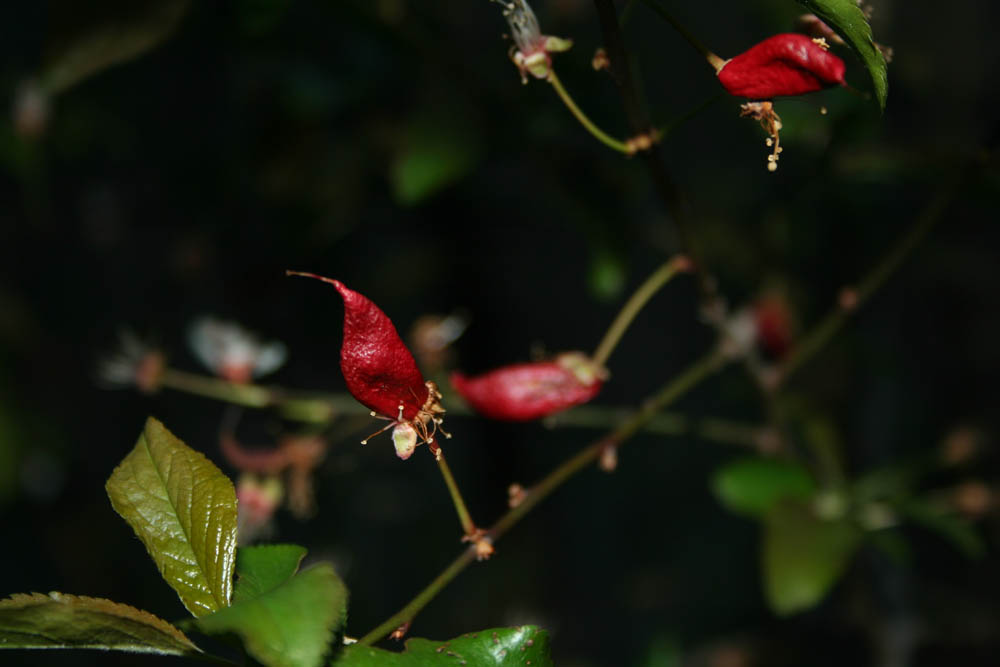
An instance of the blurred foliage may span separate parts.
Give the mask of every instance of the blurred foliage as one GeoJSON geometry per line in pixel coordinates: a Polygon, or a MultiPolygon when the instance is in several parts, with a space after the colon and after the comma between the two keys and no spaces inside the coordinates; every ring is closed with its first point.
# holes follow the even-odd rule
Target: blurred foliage
{"type": "MultiPolygon", "coordinates": [[[[288,284],[284,269],[312,270],[350,280],[389,312],[402,333],[421,315],[465,310],[471,325],[452,351],[455,365],[470,372],[529,358],[534,350],[591,349],[629,291],[677,248],[677,234],[640,161],[609,153],[579,127],[543,82],[523,86],[507,57],[506,27],[496,4],[389,0],[234,0],[224,3],[14,3],[3,24],[1,79],[12,112],[0,135],[0,523],[20,546],[0,553],[0,592],[58,589],[104,596],[172,618],[184,613],[128,529],[109,512],[99,490],[152,412],[215,462],[222,407],[184,394],[111,392],[95,387],[94,364],[124,325],[154,336],[177,368],[197,368],[182,339],[187,322],[209,311],[286,342],[291,359],[275,380],[285,386],[339,392],[339,304],[288,284]],[[61,71],[58,94],[41,86],[61,71]]],[[[808,497],[803,475],[770,463],[727,479],[720,507],[720,475],[740,469],[749,452],[687,436],[642,436],[622,452],[615,475],[581,474],[506,537],[491,563],[467,571],[417,618],[415,634],[451,638],[475,628],[534,623],[550,633],[555,664],[991,665],[999,647],[996,501],[973,515],[957,508],[950,490],[972,477],[996,494],[1000,341],[999,178],[991,165],[952,201],[943,223],[844,331],[772,401],[740,367],[729,368],[676,406],[686,414],[760,423],[774,436],[758,452],[806,469],[819,491],[808,497]],[[726,509],[767,507],[760,525],[726,509]],[[768,489],[789,483],[793,499],[778,503],[768,489]],[[975,447],[957,448],[955,434],[972,432],[975,447]],[[769,608],[810,610],[777,619],[769,608]]],[[[719,88],[700,57],[643,3],[635,3],[624,35],[651,116],[669,128],[660,150],[696,221],[695,234],[722,293],[735,309],[769,285],[782,284],[804,331],[901,235],[938,185],[982,150],[993,130],[1000,96],[996,4],[971,0],[947,9],[921,0],[875,3],[872,32],[895,50],[887,108],[838,89],[776,104],[784,122],[782,167],[773,175],[763,169],[764,135],[719,88]]],[[[275,535],[334,563],[352,592],[350,632],[371,629],[418,591],[460,549],[447,494],[427,459],[400,464],[386,444],[356,445],[372,429],[366,420],[342,420],[325,436],[335,444],[316,474],[318,515],[305,523],[279,512],[275,535]]],[[[449,414],[449,460],[475,516],[487,522],[504,510],[510,482],[528,485],[596,434],[590,430],[499,424],[449,414]]],[[[657,294],[617,349],[600,405],[634,406],[709,346],[715,333],[699,321],[693,289],[657,294]]],[[[534,5],[545,32],[574,38],[575,46],[556,61],[561,79],[596,123],[617,137],[626,127],[616,86],[589,64],[601,38],[591,2],[540,0],[534,5]]],[[[791,26],[800,5],[784,2],[664,4],[714,51],[726,57],[791,26]]],[[[252,413],[239,422],[245,440],[270,444],[291,426],[275,415],[252,413]]],[[[109,655],[45,653],[34,664],[135,664],[109,655]]],[[[868,69],[842,48],[852,86],[865,89],[868,69]]]]}

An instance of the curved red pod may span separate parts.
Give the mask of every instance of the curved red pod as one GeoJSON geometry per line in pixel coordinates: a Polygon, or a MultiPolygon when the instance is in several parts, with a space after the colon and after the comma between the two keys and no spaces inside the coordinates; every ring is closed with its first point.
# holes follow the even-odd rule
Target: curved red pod
{"type": "Polygon", "coordinates": [[[339,281],[314,274],[290,271],[289,274],[315,278],[333,285],[343,299],[345,311],[340,365],[348,390],[355,399],[376,413],[394,420],[413,421],[426,411],[430,390],[417,366],[413,356],[400,337],[391,321],[380,308],[363,295],[348,288],[339,281]]]}
{"type": "Polygon", "coordinates": [[[541,418],[589,401],[598,394],[607,375],[605,370],[598,368],[582,353],[566,353],[550,361],[518,364],[502,367],[472,378],[455,371],[451,377],[452,386],[477,413],[489,418],[504,421],[528,421],[541,418]]]}
{"type": "Polygon", "coordinates": [[[779,96],[794,96],[816,91],[836,85],[847,85],[844,79],[845,65],[841,59],[805,35],[788,33],[772,36],[726,62],[718,73],[719,81],[731,95],[754,100],[769,100],[779,96]]]}
{"type": "Polygon", "coordinates": [[[427,401],[429,391],[412,355],[398,334],[390,319],[369,299],[334,280],[332,283],[344,301],[345,310],[343,343],[341,350],[341,367],[349,392],[362,404],[379,414],[395,419],[399,418],[399,409],[402,405],[402,419],[414,420],[427,401]]]}

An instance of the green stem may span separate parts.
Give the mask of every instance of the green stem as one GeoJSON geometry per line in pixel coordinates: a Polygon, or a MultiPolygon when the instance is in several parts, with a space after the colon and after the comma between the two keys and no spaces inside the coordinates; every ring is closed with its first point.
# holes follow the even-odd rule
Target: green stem
{"type": "Polygon", "coordinates": [[[653,295],[676,275],[680,271],[685,270],[690,266],[690,262],[685,256],[677,256],[667,261],[648,277],[644,283],[634,292],[613,321],[594,353],[592,359],[596,365],[603,367],[623,335],[634,319],[653,295]]]}
{"type": "Polygon", "coordinates": [[[941,188],[916,219],[910,228],[853,290],[853,297],[848,307],[839,302],[808,335],[804,336],[781,365],[779,370],[782,381],[795,372],[829,342],[848,320],[885,282],[939,221],[967,178],[969,170],[961,170],[952,180],[941,188]]]}
{"type": "Polygon", "coordinates": [[[286,418],[311,424],[327,424],[336,414],[355,413],[368,412],[349,396],[343,395],[298,396],[289,394],[286,390],[275,387],[231,382],[217,378],[165,367],[159,378],[159,386],[245,407],[258,408],[275,407],[286,418]]]}
{"type": "Polygon", "coordinates": [[[549,68],[548,80],[568,109],[581,124],[596,138],[610,148],[626,154],[632,154],[625,143],[610,136],[597,127],[580,109],[564,87],[553,69],[549,68]]]}
{"type": "Polygon", "coordinates": [[[465,550],[423,590],[400,611],[359,639],[357,643],[363,646],[370,645],[385,637],[406,622],[411,620],[449,583],[475,559],[475,549],[471,547],[465,550]]]}
{"type": "Polygon", "coordinates": [[[247,407],[262,408],[275,404],[273,392],[267,388],[256,385],[234,383],[212,377],[166,368],[159,378],[161,386],[200,396],[247,407]]]}
{"type": "Polygon", "coordinates": [[[702,43],[663,7],[660,3],[653,0],[643,0],[644,3],[665,20],[710,64],[717,73],[725,65],[726,61],[706,48],[702,43]]]}
{"type": "Polygon", "coordinates": [[[464,532],[466,536],[471,536],[475,535],[477,528],[471,517],[466,505],[444,456],[443,451],[439,450],[436,455],[437,463],[446,484],[464,532]]]}
{"type": "MultiPolygon", "coordinates": [[[[515,525],[529,512],[563,483],[600,456],[604,449],[610,446],[621,446],[664,408],[724,365],[727,359],[715,350],[690,366],[645,403],[642,408],[607,436],[593,443],[561,464],[528,491],[522,501],[503,515],[486,534],[494,542],[515,525]]],[[[370,645],[386,636],[396,628],[410,621],[449,583],[475,559],[475,549],[470,547],[466,550],[402,609],[359,640],[360,645],[370,645]]]]}

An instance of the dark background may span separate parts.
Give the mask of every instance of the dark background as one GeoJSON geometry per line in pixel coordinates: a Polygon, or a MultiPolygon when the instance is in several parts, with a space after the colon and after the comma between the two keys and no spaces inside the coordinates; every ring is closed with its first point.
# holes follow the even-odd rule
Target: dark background
{"type": "MultiPolygon", "coordinates": [[[[273,381],[291,387],[342,392],[338,360],[342,308],[332,289],[282,277],[288,267],[336,276],[376,301],[404,332],[420,315],[465,309],[472,324],[455,351],[458,366],[473,372],[529,358],[532,350],[592,349],[630,290],[678,248],[673,225],[638,159],[624,159],[587,136],[543,81],[522,86],[507,56],[500,7],[486,2],[248,0],[194,4],[161,46],[95,74],[55,97],[43,135],[20,136],[6,119],[0,135],[0,592],[59,591],[112,598],[174,620],[185,612],[102,490],[109,472],[130,449],[149,413],[222,466],[216,440],[222,405],[171,391],[153,396],[97,388],[94,369],[124,326],[159,339],[175,367],[198,370],[183,341],[188,322],[204,312],[231,318],[290,346],[290,360],[273,381]],[[407,196],[399,170],[436,145],[455,174],[426,196],[407,196]]],[[[997,515],[979,523],[989,555],[971,562],[935,534],[908,529],[914,557],[901,567],[864,548],[834,592],[815,609],[783,620],[769,612],[760,589],[758,525],[723,510],[708,488],[711,471],[746,451],[689,437],[641,437],[624,449],[615,475],[585,470],[499,543],[497,557],[465,572],[418,616],[411,633],[436,638],[503,624],[538,623],[551,630],[557,665],[668,665],[679,648],[687,665],[993,664],[1000,634],[997,515]]],[[[825,314],[840,288],[861,276],[907,228],[938,186],[982,149],[998,112],[995,2],[879,2],[873,22],[876,39],[894,47],[887,112],[841,89],[780,103],[785,151],[777,174],[766,172],[764,134],[723,97],[664,139],[661,153],[694,212],[695,232],[724,295],[735,306],[775,283],[787,290],[802,330],[825,314]]],[[[836,428],[851,473],[934,449],[957,426],[976,428],[988,452],[967,475],[992,484],[1000,360],[997,170],[987,167],[952,201],[938,227],[841,335],[798,375],[788,390],[836,428]]],[[[458,528],[444,486],[426,453],[400,463],[385,438],[360,448],[361,431],[335,443],[317,476],[319,513],[304,523],[279,512],[275,539],[307,545],[312,557],[332,559],[352,592],[348,634],[361,635],[403,605],[458,553],[458,528]]],[[[449,460],[475,517],[487,524],[504,510],[508,483],[534,481],[600,432],[452,417],[449,460]]],[[[610,361],[613,378],[596,402],[634,406],[711,345],[715,333],[699,321],[693,281],[681,279],[651,301],[610,361]]],[[[652,117],[666,123],[718,95],[720,86],[696,53],[646,7],[637,6],[625,33],[652,117]]],[[[67,47],[107,28],[100,3],[83,12],[72,3],[17,3],[7,7],[0,31],[0,88],[11,106],[19,83],[69,58],[67,47]]],[[[627,131],[616,87],[589,62],[601,39],[593,4],[582,0],[535,3],[545,33],[573,37],[576,48],[555,58],[562,79],[588,113],[616,137],[627,131]]],[[[724,57],[791,26],[800,5],[773,1],[669,4],[679,19],[724,57]]],[[[682,399],[678,411],[763,423],[760,394],[742,369],[734,366],[682,399]]],[[[2,655],[3,664],[122,664],[169,659],[17,652],[2,655]]],[[[241,427],[249,440],[263,445],[278,423],[271,415],[247,415],[241,427]]],[[[852,86],[868,89],[867,74],[843,50],[852,86]]]]}

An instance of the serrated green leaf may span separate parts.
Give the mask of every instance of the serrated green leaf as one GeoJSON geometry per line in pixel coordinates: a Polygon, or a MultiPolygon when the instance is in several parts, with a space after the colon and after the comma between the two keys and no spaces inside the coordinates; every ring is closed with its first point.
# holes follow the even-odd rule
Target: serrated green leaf
{"type": "Polygon", "coordinates": [[[164,579],[178,594],[185,607],[196,617],[228,606],[230,601],[236,548],[237,507],[234,487],[228,478],[204,456],[183,443],[154,418],[149,418],[135,447],[114,471],[105,486],[113,507],[129,524],[146,547],[164,579]]]}
{"type": "Polygon", "coordinates": [[[234,591],[233,600],[234,604],[244,600],[255,598],[277,587],[295,574],[307,551],[304,547],[288,544],[274,544],[239,548],[237,552],[236,565],[237,580],[234,591]]]}
{"type": "Polygon", "coordinates": [[[130,652],[181,655],[195,654],[201,652],[180,630],[150,613],[104,599],[53,593],[45,595],[35,593],[14,595],[0,602],[0,648],[53,648],[114,650],[130,652]]]}
{"type": "Polygon", "coordinates": [[[267,667],[314,667],[321,664],[336,631],[341,628],[346,619],[347,601],[347,590],[330,565],[321,563],[296,574],[256,597],[243,599],[224,609],[193,621],[192,626],[207,634],[235,634],[241,638],[248,653],[267,667]]]}
{"type": "Polygon", "coordinates": [[[746,458],[728,464],[717,471],[712,480],[712,489],[719,501],[728,509],[734,512],[759,517],[764,515],[780,500],[792,498],[805,500],[815,494],[816,486],[811,474],[802,466],[795,463],[773,459],[755,458],[746,458]]]}
{"type": "Polygon", "coordinates": [[[888,92],[887,71],[884,57],[874,43],[870,26],[862,11],[854,0],[796,0],[802,5],[815,14],[844,39],[868,70],[873,83],[873,87],[880,110],[884,110],[888,92]]]}
{"type": "Polygon", "coordinates": [[[162,43],[174,31],[190,5],[190,0],[147,0],[141,3],[130,0],[106,0],[98,3],[63,2],[50,9],[54,25],[50,33],[50,42],[40,80],[47,93],[56,94],[113,65],[133,59],[162,43]]]}
{"type": "Polygon", "coordinates": [[[764,533],[762,562],[766,597],[773,610],[782,616],[807,609],[820,601],[829,591],[843,572],[858,547],[862,532],[846,519],[824,520],[816,517],[807,505],[795,502],[783,502],[774,506],[764,517],[764,533]]]}
{"type": "Polygon", "coordinates": [[[902,503],[898,508],[904,517],[936,533],[943,538],[947,540],[967,557],[971,559],[978,559],[985,555],[986,548],[982,538],[971,523],[966,519],[923,499],[911,498],[902,503]]]}
{"type": "Polygon", "coordinates": [[[364,646],[354,645],[346,647],[330,664],[336,667],[430,667],[444,665],[463,665],[469,667],[551,667],[552,663],[547,632],[531,625],[509,628],[500,628],[471,633],[447,641],[436,641],[419,638],[412,638],[406,641],[404,652],[400,653],[364,646]]]}

